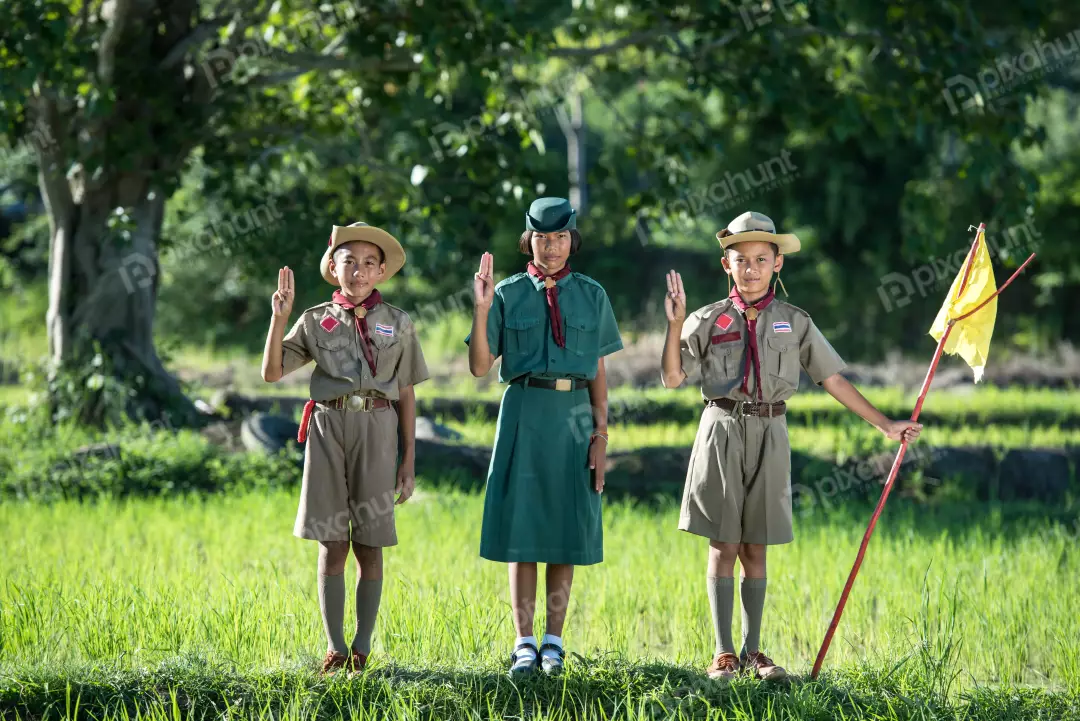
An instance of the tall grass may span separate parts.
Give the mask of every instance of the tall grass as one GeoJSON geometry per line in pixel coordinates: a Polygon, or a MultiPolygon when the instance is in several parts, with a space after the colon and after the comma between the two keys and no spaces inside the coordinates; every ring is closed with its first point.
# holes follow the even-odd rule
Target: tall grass
{"type": "MultiPolygon", "coordinates": [[[[183,657],[205,658],[246,673],[313,663],[325,647],[315,594],[315,545],[289,535],[296,502],[293,492],[275,491],[265,494],[33,505],[0,504],[0,527],[7,544],[0,563],[0,674],[27,674],[75,664],[134,670],[183,657]]],[[[1080,597],[1074,588],[1080,561],[1075,549],[1079,529],[1036,523],[1019,536],[991,515],[979,521],[899,505],[885,513],[828,658],[829,668],[887,668],[907,654],[948,660],[940,693],[981,683],[1035,684],[1080,692],[1080,597]]],[[[505,567],[477,557],[481,498],[452,492],[423,493],[398,511],[401,545],[386,552],[387,581],[375,646],[377,662],[455,668],[500,669],[514,636],[507,604],[505,567]]],[[[706,543],[676,530],[677,509],[670,504],[654,511],[621,503],[606,508],[606,562],[578,570],[565,638],[569,649],[589,659],[612,658],[701,668],[708,661],[712,640],[704,581],[706,543]]],[[[799,674],[809,669],[861,537],[864,519],[836,514],[800,518],[795,544],[771,548],[764,642],[771,655],[799,674]]],[[[544,631],[540,612],[536,632],[544,631]]]]}

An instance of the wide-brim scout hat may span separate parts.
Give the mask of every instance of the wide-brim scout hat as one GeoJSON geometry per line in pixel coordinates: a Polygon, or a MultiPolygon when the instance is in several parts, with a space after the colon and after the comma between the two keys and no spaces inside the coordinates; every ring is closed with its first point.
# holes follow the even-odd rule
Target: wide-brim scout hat
{"type": "Polygon", "coordinates": [[[567,199],[554,197],[543,197],[534,201],[526,214],[525,220],[526,230],[547,233],[576,229],[576,212],[567,199]]]}
{"type": "Polygon", "coordinates": [[[802,247],[797,236],[793,234],[777,234],[774,222],[766,215],[752,211],[747,211],[730,222],[727,227],[716,234],[718,240],[724,250],[737,243],[749,241],[761,241],[776,244],[780,254],[789,254],[797,252],[802,247]]]}
{"type": "Polygon", "coordinates": [[[320,268],[323,278],[332,285],[339,285],[330,271],[329,267],[334,251],[344,243],[359,241],[369,242],[379,247],[384,254],[385,272],[382,282],[387,281],[404,266],[406,259],[405,251],[399,242],[386,231],[362,222],[358,222],[347,226],[334,226],[327,248],[321,260],[320,268]]]}

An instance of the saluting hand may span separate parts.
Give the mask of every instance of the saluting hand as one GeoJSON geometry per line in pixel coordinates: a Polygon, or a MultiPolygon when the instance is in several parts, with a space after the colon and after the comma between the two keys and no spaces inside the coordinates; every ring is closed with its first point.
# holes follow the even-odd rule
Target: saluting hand
{"type": "Polygon", "coordinates": [[[597,493],[602,493],[604,488],[604,480],[606,465],[606,458],[607,440],[599,436],[593,436],[590,440],[588,454],[589,468],[594,472],[594,487],[597,493]]]}
{"type": "Polygon", "coordinates": [[[293,271],[287,267],[279,269],[278,286],[276,291],[272,297],[272,312],[274,317],[288,318],[292,311],[294,298],[294,278],[293,271]]]}
{"type": "Polygon", "coordinates": [[[667,293],[665,297],[665,310],[668,321],[673,322],[683,321],[686,316],[686,296],[682,280],[680,274],[671,269],[666,276],[667,284],[667,293]]]}
{"type": "Polygon", "coordinates": [[[493,301],[494,295],[494,284],[492,275],[493,269],[493,255],[486,251],[482,256],[478,272],[474,274],[474,301],[477,306],[490,307],[493,301]]]}

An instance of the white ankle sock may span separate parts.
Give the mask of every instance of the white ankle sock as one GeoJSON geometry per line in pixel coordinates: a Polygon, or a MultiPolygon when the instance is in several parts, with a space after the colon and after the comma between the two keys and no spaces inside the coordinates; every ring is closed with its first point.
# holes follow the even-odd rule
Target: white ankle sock
{"type": "MultiPolygon", "coordinates": [[[[549,634],[544,634],[541,646],[549,644],[556,645],[559,649],[563,648],[562,638],[560,637],[549,634]]],[[[542,655],[557,657],[558,655],[554,650],[546,649],[542,651],[542,655]]]]}
{"type": "Polygon", "coordinates": [[[533,663],[536,656],[533,649],[538,646],[537,641],[535,636],[530,636],[526,637],[518,637],[515,642],[514,646],[515,650],[523,644],[531,644],[533,648],[524,648],[517,653],[515,666],[529,666],[533,663]]]}

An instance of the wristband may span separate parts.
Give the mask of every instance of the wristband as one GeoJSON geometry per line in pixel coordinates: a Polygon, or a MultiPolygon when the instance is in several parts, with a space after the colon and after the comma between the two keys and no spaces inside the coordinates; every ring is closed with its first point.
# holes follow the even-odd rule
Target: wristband
{"type": "Polygon", "coordinates": [[[604,433],[598,431],[594,431],[589,438],[594,438],[599,437],[603,438],[607,443],[608,439],[608,435],[604,433]]]}

